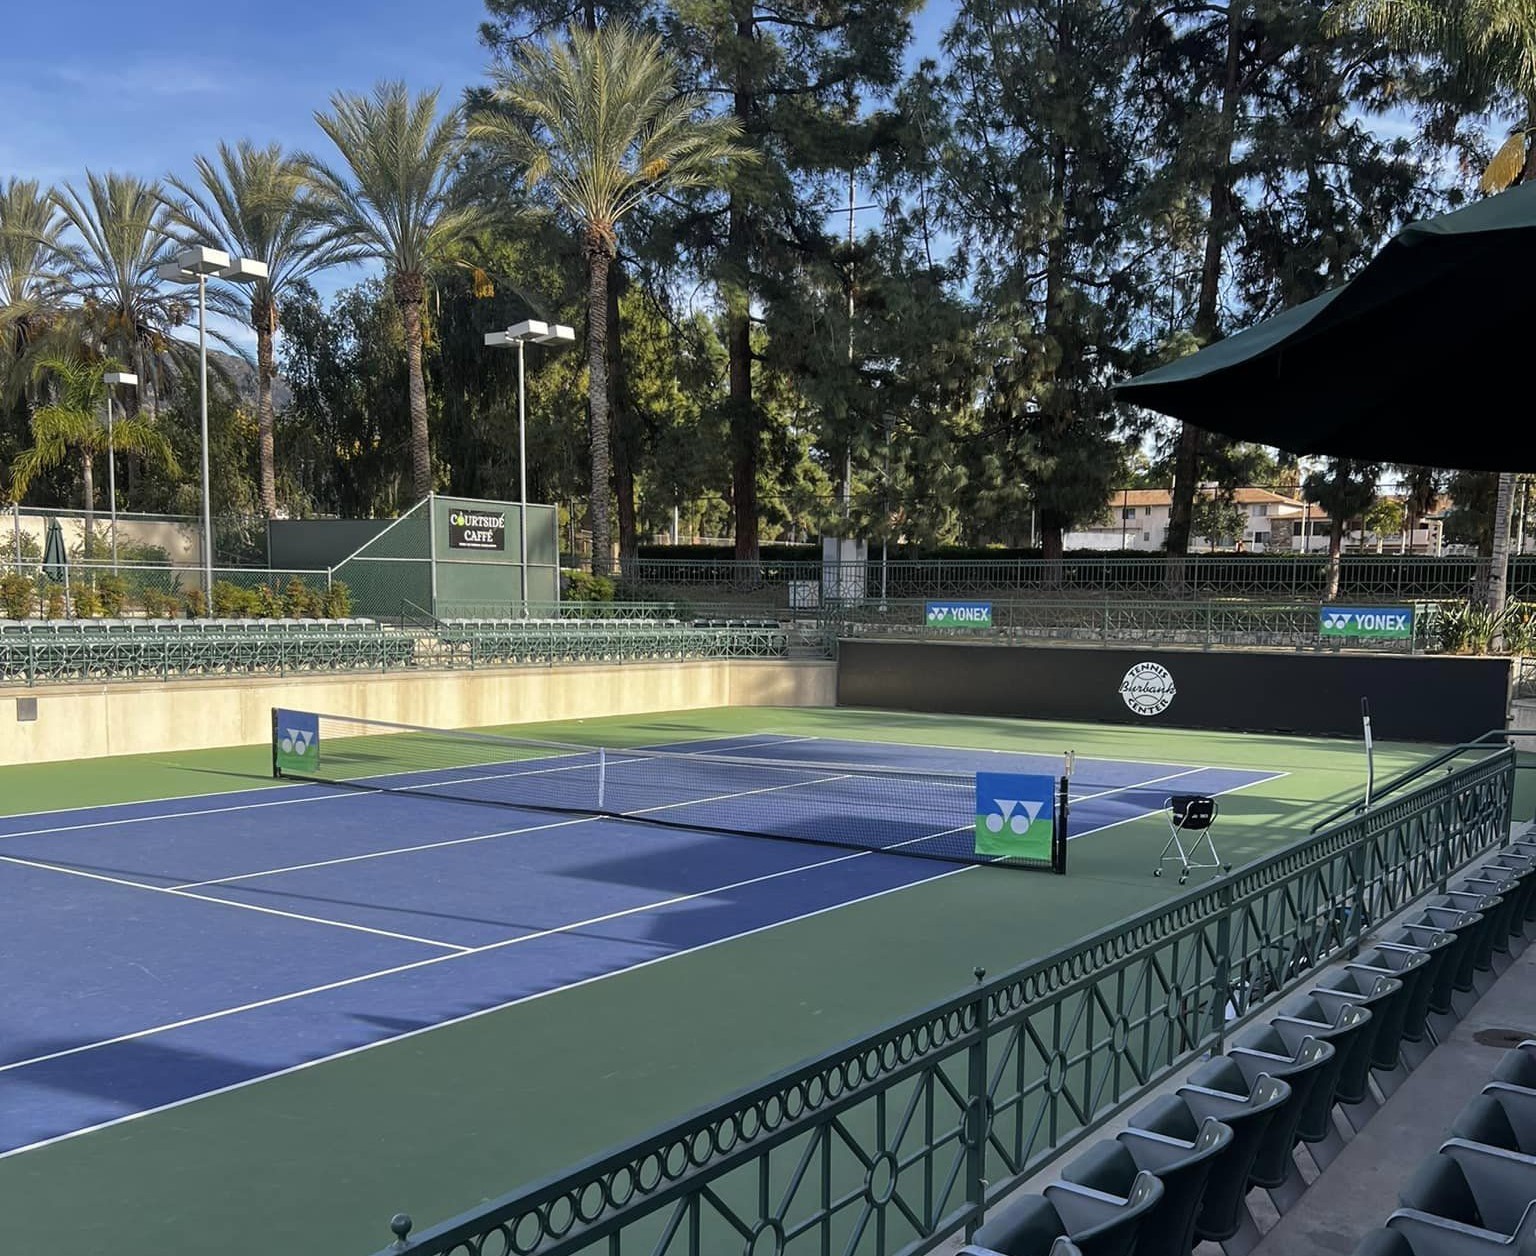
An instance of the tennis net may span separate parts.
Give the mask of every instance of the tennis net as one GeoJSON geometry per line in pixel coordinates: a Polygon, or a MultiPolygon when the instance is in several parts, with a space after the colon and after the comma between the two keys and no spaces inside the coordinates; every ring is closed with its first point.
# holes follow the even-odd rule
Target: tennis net
{"type": "Polygon", "coordinates": [[[407,725],[368,719],[280,709],[273,711],[273,776],[370,790],[415,794],[547,813],[621,819],[696,831],[769,838],[959,862],[1051,870],[1059,841],[1048,858],[999,858],[976,854],[975,778],[969,775],[850,764],[787,761],[700,751],[595,747],[407,725]]]}

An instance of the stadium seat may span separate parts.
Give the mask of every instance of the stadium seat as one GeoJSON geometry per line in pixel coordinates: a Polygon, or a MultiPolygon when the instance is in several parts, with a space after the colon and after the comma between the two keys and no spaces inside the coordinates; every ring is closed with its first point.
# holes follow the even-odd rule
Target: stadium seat
{"type": "Polygon", "coordinates": [[[1139,1171],[1153,1172],[1163,1184],[1163,1197],[1147,1216],[1136,1247],[1136,1256],[1188,1256],[1193,1245],[1195,1221],[1215,1159],[1227,1152],[1234,1136],[1230,1127],[1212,1118],[1205,1119],[1194,1142],[1135,1128],[1122,1131],[1113,1142],[1103,1139],[1065,1167],[1061,1175],[1064,1180],[1115,1195],[1128,1196],[1139,1171]]]}
{"type": "Polygon", "coordinates": [[[1505,1053],[1493,1070],[1491,1080],[1530,1090],[1536,1090],[1536,1040],[1527,1040],[1505,1053]]]}
{"type": "Polygon", "coordinates": [[[1247,1046],[1233,1046],[1226,1055],[1208,1061],[1189,1074],[1189,1083],[1234,1095],[1246,1096],[1256,1082],[1265,1076],[1284,1080],[1290,1088],[1290,1097],[1274,1113],[1259,1146],[1249,1173],[1249,1187],[1263,1187],[1270,1195],[1278,1212],[1287,1210],[1306,1188],[1292,1155],[1297,1139],[1297,1129],[1305,1106],[1318,1080],[1325,1071],[1331,1074],[1335,1051],[1331,1044],[1309,1037],[1303,1039],[1293,1056],[1289,1051],[1274,1053],[1247,1046]]]}
{"type": "Polygon", "coordinates": [[[1273,1115],[1290,1097],[1290,1087],[1282,1080],[1264,1076],[1244,1098],[1194,1085],[1181,1086],[1175,1094],[1161,1097],[1130,1118],[1130,1127],[1194,1142],[1204,1122],[1212,1117],[1231,1128],[1234,1137],[1222,1154],[1214,1158],[1195,1224],[1196,1237],[1233,1245],[1236,1252],[1246,1251],[1259,1236],[1245,1203],[1251,1169],[1273,1115]]]}
{"type": "Polygon", "coordinates": [[[1506,969],[1512,957],[1511,942],[1522,926],[1516,920],[1516,908],[1524,900],[1521,888],[1513,878],[1498,875],[1498,869],[1484,868],[1476,875],[1464,878],[1455,884],[1454,892],[1481,895],[1485,903],[1492,904],[1493,920],[1489,936],[1493,971],[1498,974],[1506,969]]]}
{"type": "Polygon", "coordinates": [[[1344,1083],[1356,1079],[1343,1077],[1336,1096],[1353,1128],[1358,1131],[1380,1105],[1369,1086],[1370,1070],[1389,1058],[1395,1067],[1401,1036],[1403,983],[1395,978],[1379,976],[1345,969],[1328,975],[1308,993],[1321,1007],[1335,1012],[1342,1003],[1355,1003],[1369,1008],[1373,1014],[1370,1026],[1362,1032],[1361,1039],[1369,1043],[1363,1086],[1357,1089],[1344,1083]]]}
{"type": "Polygon", "coordinates": [[[1470,992],[1479,998],[1488,989],[1496,975],[1493,956],[1496,942],[1496,931],[1503,927],[1502,900],[1470,892],[1453,889],[1431,900],[1432,907],[1480,914],[1483,918],[1476,931],[1471,978],[1472,982],[1470,992]]]}
{"type": "Polygon", "coordinates": [[[1144,1171],[1136,1175],[1129,1196],[1118,1196],[1065,1182],[1047,1186],[1042,1194],[1017,1200],[977,1231],[975,1244],[1000,1256],[1048,1256],[1057,1238],[1068,1237],[1084,1256],[1132,1256],[1144,1221],[1163,1196],[1163,1186],[1156,1176],[1144,1171]]]}
{"type": "Polygon", "coordinates": [[[1417,1067],[1432,1048],[1436,1039],[1429,1019],[1435,1008],[1436,991],[1443,983],[1448,1003],[1449,981],[1448,966],[1456,941],[1454,933],[1420,931],[1416,939],[1405,930],[1393,935],[1393,940],[1382,941],[1371,951],[1361,956],[1361,963],[1397,973],[1410,966],[1420,973],[1418,979],[1405,999],[1401,1052],[1408,1067],[1417,1067]],[[1419,956],[1423,957],[1422,969],[1410,962],[1419,956]]]}
{"type": "MultiPolygon", "coordinates": [[[[1055,1239],[1046,1256],[1082,1256],[1081,1250],[1069,1239],[1063,1236],[1055,1239]]],[[[972,1244],[960,1248],[957,1256],[1001,1256],[1001,1253],[972,1244]]]]}
{"type": "Polygon", "coordinates": [[[1400,1197],[1404,1207],[1388,1218],[1388,1227],[1406,1235],[1414,1248],[1457,1255],[1462,1252],[1498,1251],[1501,1243],[1506,1253],[1526,1253],[1536,1237],[1536,1160],[1452,1138],[1418,1168],[1403,1189],[1400,1197]]]}
{"type": "MultiPolygon", "coordinates": [[[[1312,1088],[1301,1108],[1296,1128],[1297,1139],[1307,1144],[1315,1164],[1322,1170],[1346,1144],[1333,1117],[1340,1079],[1347,1063],[1361,1070],[1368,1055],[1368,1044],[1361,1039],[1372,1017],[1369,1009],[1348,1003],[1336,1009],[1333,1022],[1279,1014],[1241,1039],[1240,1045],[1293,1057],[1308,1038],[1330,1043],[1335,1050],[1330,1060],[1318,1071],[1312,1088]]],[[[1321,1017],[1327,1013],[1310,999],[1303,1009],[1321,1017]]]]}
{"type": "Polygon", "coordinates": [[[1464,1107],[1450,1127],[1452,1137],[1528,1156],[1536,1156],[1536,1091],[1496,1082],[1488,1085],[1464,1107]]]}

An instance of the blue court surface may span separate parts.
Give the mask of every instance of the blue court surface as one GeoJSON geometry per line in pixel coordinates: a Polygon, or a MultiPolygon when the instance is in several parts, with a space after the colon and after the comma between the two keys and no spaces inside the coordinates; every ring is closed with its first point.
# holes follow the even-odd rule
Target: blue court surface
{"type": "MultiPolygon", "coordinates": [[[[388,793],[310,784],[0,819],[0,953],[6,957],[6,995],[0,1044],[0,1154],[6,1155],[434,1026],[555,991],[956,871],[955,865],[888,852],[890,846],[922,846],[909,805],[867,797],[837,764],[945,773],[1060,773],[1059,757],[806,738],[736,737],[670,748],[804,765],[820,806],[865,812],[895,836],[885,851],[861,851],[435,798],[426,774],[388,793]]],[[[1156,811],[1169,793],[1224,794],[1283,774],[1183,765],[1079,759],[1072,780],[1070,838],[1081,838],[1156,811]]],[[[631,760],[654,807],[672,822],[718,824],[783,802],[801,786],[755,783],[738,763],[715,773],[657,769],[658,760],[631,760]]],[[[517,762],[498,775],[477,764],[474,779],[557,774],[565,767],[555,759],[517,762]]],[[[988,869],[978,875],[1017,877],[1022,898],[1043,884],[1029,873],[988,869]]],[[[622,789],[626,760],[615,756],[607,772],[622,789]]],[[[458,785],[471,775],[460,767],[441,774],[458,785]]],[[[946,805],[970,816],[970,798],[946,805]]]]}

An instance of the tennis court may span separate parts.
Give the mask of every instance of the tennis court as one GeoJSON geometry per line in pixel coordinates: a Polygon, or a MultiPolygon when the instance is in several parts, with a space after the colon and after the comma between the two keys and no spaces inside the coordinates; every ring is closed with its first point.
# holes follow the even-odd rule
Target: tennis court
{"type": "MultiPolygon", "coordinates": [[[[0,821],[0,880],[7,903],[4,950],[19,962],[9,983],[10,1007],[29,1032],[7,1036],[0,1064],[0,1153],[17,1151],[392,1038],[945,875],[954,866],[907,855],[938,853],[974,825],[966,772],[1059,772],[1056,756],[881,744],[810,736],[760,735],[676,743],[664,757],[614,751],[603,759],[607,795],[666,822],[547,814],[596,756],[572,753],[374,774],[375,791],[306,783],[197,798],[15,816],[0,821]],[[849,850],[821,844],[820,831],[834,844],[850,839],[886,850],[849,850]]],[[[1222,795],[1284,774],[1203,765],[1084,759],[1074,765],[1069,840],[1080,841],[1156,811],[1171,791],[1222,795]]],[[[426,751],[388,736],[364,738],[354,761],[398,767],[426,751]]]]}

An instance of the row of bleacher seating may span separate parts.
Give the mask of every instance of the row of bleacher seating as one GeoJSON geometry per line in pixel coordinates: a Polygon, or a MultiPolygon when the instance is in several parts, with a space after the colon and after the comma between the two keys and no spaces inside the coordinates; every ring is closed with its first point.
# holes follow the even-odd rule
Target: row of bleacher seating
{"type": "Polygon", "coordinates": [[[483,665],[530,663],[671,660],[698,658],[781,658],[789,653],[789,633],[775,621],[717,626],[705,621],[598,619],[454,620],[441,622],[437,635],[447,649],[460,659],[483,665]]]}
{"type": "MultiPolygon", "coordinates": [[[[1516,843],[1492,855],[1450,890],[1407,912],[1353,961],[1322,973],[1317,983],[1241,1031],[1223,1055],[1201,1062],[1176,1089],[1139,1110],[1113,1140],[1101,1140],[1061,1169],[1060,1181],[1006,1205],[979,1229],[963,1256],[1188,1256],[1197,1241],[1219,1242],[1228,1256],[1244,1256],[1261,1238],[1247,1198],[1261,1188],[1282,1215],[1301,1201],[1307,1186],[1295,1153],[1304,1147],[1321,1173],[1525,944],[1527,928],[1536,923],[1536,844],[1516,843]]],[[[1532,1256],[1536,1248],[1536,1146],[1536,1090],[1513,1100],[1496,1088],[1488,1103],[1464,1113],[1454,1140],[1402,1195],[1407,1207],[1361,1245],[1355,1256],[1532,1256]],[[1472,1148],[1473,1131],[1495,1140],[1494,1147],[1472,1148]]],[[[1536,1088],[1536,1042],[1522,1048],[1495,1081],[1536,1088]]]]}
{"type": "Polygon", "coordinates": [[[0,619],[0,635],[85,636],[137,633],[267,633],[354,631],[373,631],[379,628],[378,621],[368,618],[203,618],[181,619],[144,618],[91,618],[86,619],[28,620],[0,619]]]}

